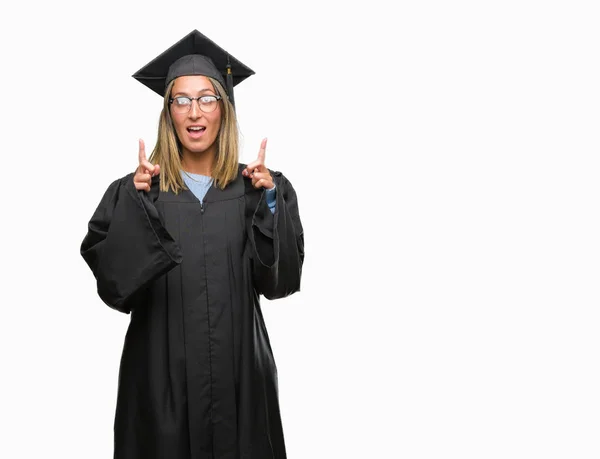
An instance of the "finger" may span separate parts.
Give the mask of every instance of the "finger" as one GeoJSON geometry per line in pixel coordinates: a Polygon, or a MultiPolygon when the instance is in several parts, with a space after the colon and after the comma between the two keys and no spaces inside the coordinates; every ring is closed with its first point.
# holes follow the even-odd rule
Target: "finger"
{"type": "Polygon", "coordinates": [[[267,169],[264,167],[265,161],[266,152],[267,138],[264,138],[261,143],[261,147],[260,147],[257,160],[250,163],[245,168],[246,172],[244,175],[248,176],[257,168],[259,172],[263,172],[267,169]]]}
{"type": "Polygon", "coordinates": [[[153,175],[156,174],[155,170],[155,166],[153,165],[146,159],[145,146],[144,140],[140,138],[139,141],[139,156],[138,154],[139,166],[143,169],[137,168],[142,172],[147,172],[153,175]]]}
{"type": "Polygon", "coordinates": [[[265,163],[266,149],[267,142],[267,138],[264,138],[261,143],[261,146],[259,150],[258,156],[258,160],[263,164],[265,163]]]}
{"type": "Polygon", "coordinates": [[[252,185],[256,188],[259,188],[270,189],[274,187],[275,186],[272,181],[269,181],[265,179],[261,179],[252,185]]]}
{"type": "Polygon", "coordinates": [[[257,160],[248,164],[245,169],[246,170],[248,175],[249,175],[255,171],[255,169],[258,169],[259,172],[262,172],[262,166],[264,165],[257,160]]]}
{"type": "Polygon", "coordinates": [[[260,179],[264,178],[265,179],[270,180],[271,178],[270,174],[267,172],[256,172],[250,175],[253,179],[253,182],[255,182],[260,179]]]}
{"type": "Polygon", "coordinates": [[[144,160],[145,161],[146,161],[145,144],[143,140],[140,137],[139,142],[139,155],[138,153],[139,164],[142,164],[144,160]]]}
{"type": "Polygon", "coordinates": [[[264,164],[263,164],[258,161],[253,161],[255,162],[249,163],[245,169],[246,173],[244,174],[247,176],[252,176],[253,173],[260,172],[268,172],[268,170],[264,164]]]}
{"type": "Polygon", "coordinates": [[[138,183],[134,183],[135,188],[138,190],[148,191],[149,193],[150,189],[151,189],[149,184],[148,183],[144,183],[140,182],[138,183]]]}
{"type": "Polygon", "coordinates": [[[262,178],[264,179],[259,179],[254,185],[255,188],[260,188],[264,187],[268,189],[273,188],[268,186],[271,182],[266,179],[262,178]]]}
{"type": "Polygon", "coordinates": [[[150,174],[154,174],[156,167],[156,166],[152,164],[147,160],[144,159],[140,164],[140,166],[142,166],[144,170],[144,172],[146,172],[150,174]]]}
{"type": "Polygon", "coordinates": [[[264,186],[270,188],[269,184],[274,183],[268,178],[255,178],[257,179],[252,179],[252,184],[257,187],[264,186]]]}
{"type": "Polygon", "coordinates": [[[139,183],[149,183],[151,180],[151,175],[147,173],[143,173],[139,174],[135,174],[137,175],[134,177],[134,182],[139,183]]]}
{"type": "Polygon", "coordinates": [[[152,177],[156,176],[160,174],[160,165],[156,164],[154,167],[154,172],[152,173],[152,177]]]}

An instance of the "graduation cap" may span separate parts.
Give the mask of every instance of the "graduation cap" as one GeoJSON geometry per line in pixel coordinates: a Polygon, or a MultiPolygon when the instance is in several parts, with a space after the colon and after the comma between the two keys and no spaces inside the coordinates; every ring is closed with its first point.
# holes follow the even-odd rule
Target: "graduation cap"
{"type": "Polygon", "coordinates": [[[171,81],[180,76],[189,75],[201,75],[213,78],[220,82],[227,92],[230,102],[234,105],[233,87],[248,77],[256,73],[227,52],[197,30],[193,31],[184,37],[139,70],[132,76],[158,94],[164,96],[166,88],[171,81]]]}

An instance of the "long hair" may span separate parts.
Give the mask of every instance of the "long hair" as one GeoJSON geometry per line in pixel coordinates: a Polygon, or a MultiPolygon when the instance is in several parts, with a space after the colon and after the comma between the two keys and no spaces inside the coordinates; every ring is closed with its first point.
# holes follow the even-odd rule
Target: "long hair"
{"type": "MultiPolygon", "coordinates": [[[[174,127],[170,111],[169,100],[174,82],[173,80],[168,86],[165,92],[163,107],[160,115],[156,145],[149,159],[151,163],[160,165],[160,190],[166,192],[170,189],[177,195],[181,189],[187,189],[180,172],[182,168],[182,152],[181,145],[174,127]]],[[[234,109],[228,98],[225,90],[221,84],[215,79],[208,77],[212,84],[215,91],[221,98],[221,125],[215,141],[217,145],[217,149],[212,175],[216,187],[223,189],[236,178],[238,171],[239,143],[237,122],[234,109]]]]}

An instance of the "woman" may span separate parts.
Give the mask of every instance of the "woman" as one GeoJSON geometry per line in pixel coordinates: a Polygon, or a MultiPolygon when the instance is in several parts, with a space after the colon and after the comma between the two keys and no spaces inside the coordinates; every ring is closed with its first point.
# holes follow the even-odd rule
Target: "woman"
{"type": "Polygon", "coordinates": [[[226,53],[195,30],[152,62],[164,66],[160,92],[154,79],[150,78],[154,90],[165,95],[156,147],[148,161],[140,139],[138,169],[110,185],[90,222],[80,252],[96,276],[99,295],[107,305],[131,315],[121,361],[115,425],[115,459],[197,459],[286,458],[278,402],[276,368],[260,308],[259,295],[275,300],[299,291],[304,252],[304,240],[295,191],[282,173],[271,171],[265,165],[266,139],[262,142],[258,159],[248,165],[238,164],[238,137],[231,84],[227,84],[217,61],[226,53]]]}

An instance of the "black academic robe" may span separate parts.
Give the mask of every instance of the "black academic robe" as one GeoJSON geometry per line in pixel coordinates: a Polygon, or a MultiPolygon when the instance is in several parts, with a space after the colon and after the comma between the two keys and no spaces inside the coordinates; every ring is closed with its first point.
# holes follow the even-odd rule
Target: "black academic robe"
{"type": "Polygon", "coordinates": [[[114,459],[284,459],[286,455],[278,401],[277,372],[259,301],[260,294],[269,299],[282,298],[299,290],[304,253],[304,240],[295,191],[283,174],[271,171],[277,189],[275,215],[268,209],[264,189],[256,189],[241,174],[244,165],[240,163],[238,177],[223,190],[212,186],[201,203],[190,191],[160,193],[158,177],[153,178],[151,192],[136,191],[131,173],[110,185],[89,223],[89,230],[81,246],[81,253],[96,277],[99,296],[110,307],[131,315],[125,339],[119,374],[117,403],[114,428],[114,459]]]}

